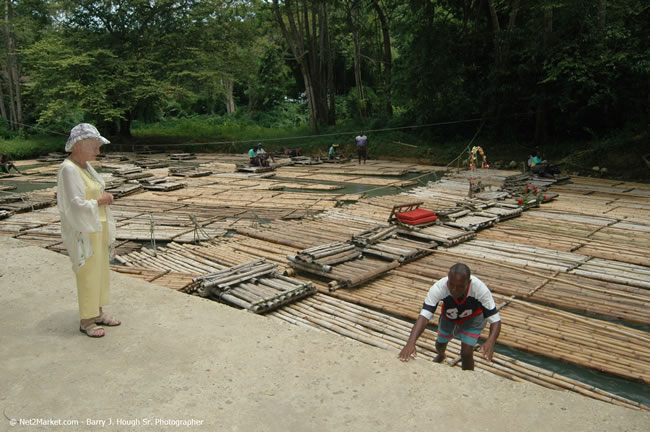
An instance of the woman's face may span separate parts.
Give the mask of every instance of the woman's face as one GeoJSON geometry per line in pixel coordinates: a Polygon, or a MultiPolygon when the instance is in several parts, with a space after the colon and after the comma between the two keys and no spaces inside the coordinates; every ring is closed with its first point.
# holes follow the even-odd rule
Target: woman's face
{"type": "Polygon", "coordinates": [[[73,149],[72,154],[76,160],[82,163],[96,160],[96,156],[100,154],[100,147],[102,144],[100,141],[92,139],[87,139],[76,143],[73,149]]]}

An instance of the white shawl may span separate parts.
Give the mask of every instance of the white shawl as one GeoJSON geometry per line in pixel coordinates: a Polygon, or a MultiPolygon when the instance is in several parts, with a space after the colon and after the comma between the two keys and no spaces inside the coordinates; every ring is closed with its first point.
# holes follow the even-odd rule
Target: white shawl
{"type": "MultiPolygon", "coordinates": [[[[99,215],[99,206],[95,199],[85,200],[85,185],[80,173],[73,162],[66,159],[59,168],[57,179],[57,204],[61,219],[61,236],[72,263],[72,270],[76,273],[86,260],[92,256],[93,252],[88,233],[102,231],[102,225],[99,215]]],[[[109,246],[112,246],[116,236],[116,227],[114,219],[108,206],[105,206],[108,232],[109,246]]],[[[88,171],[101,184],[103,192],[105,185],[103,180],[90,164],[86,164],[88,171]]]]}

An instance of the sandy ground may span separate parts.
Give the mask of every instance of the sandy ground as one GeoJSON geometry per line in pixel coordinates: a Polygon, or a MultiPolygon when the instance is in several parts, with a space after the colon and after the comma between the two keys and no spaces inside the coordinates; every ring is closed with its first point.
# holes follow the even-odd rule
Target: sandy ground
{"type": "Polygon", "coordinates": [[[112,306],[108,309],[124,321],[122,326],[107,329],[107,336],[94,340],[79,333],[75,283],[67,257],[9,238],[0,237],[3,246],[0,250],[0,403],[4,416],[0,421],[0,430],[113,430],[118,431],[180,429],[215,431],[392,431],[407,429],[497,431],[650,431],[650,414],[609,405],[566,392],[551,391],[529,384],[519,384],[477,372],[466,372],[420,360],[403,364],[396,359],[396,352],[377,349],[339,337],[296,326],[176,292],[118,274],[112,274],[112,306]],[[45,422],[78,422],[74,425],[41,425],[45,422]],[[23,423],[13,427],[10,419],[23,423]]]}

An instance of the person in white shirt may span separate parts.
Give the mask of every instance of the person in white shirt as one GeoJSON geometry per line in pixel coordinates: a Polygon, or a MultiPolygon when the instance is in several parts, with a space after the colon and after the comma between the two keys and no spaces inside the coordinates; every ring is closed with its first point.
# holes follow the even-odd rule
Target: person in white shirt
{"type": "Polygon", "coordinates": [[[101,145],[110,143],[107,139],[101,136],[95,127],[87,123],[81,123],[73,128],[66,143],[65,150],[71,154],[60,166],[57,178],[57,204],[61,219],[61,233],[63,242],[68,252],[76,278],[80,316],[80,331],[91,337],[101,337],[105,335],[105,330],[97,325],[116,326],[122,323],[103,312],[103,308],[109,301],[109,249],[115,240],[115,224],[109,206],[113,201],[113,195],[104,191],[104,181],[88,162],[96,159],[101,145]]]}
{"type": "Polygon", "coordinates": [[[488,361],[492,361],[495,343],[499,335],[501,327],[501,320],[493,298],[487,286],[475,276],[471,276],[469,267],[461,263],[457,263],[450,268],[448,276],[439,280],[430,288],[419,317],[414,325],[407,343],[401,351],[399,355],[400,360],[407,361],[412,357],[416,357],[416,342],[433,316],[439,302],[442,301],[443,305],[439,320],[436,348],[437,354],[433,361],[440,363],[444,360],[447,343],[455,337],[461,340],[461,357],[463,370],[473,370],[474,366],[473,351],[480,334],[488,321],[490,325],[489,336],[481,347],[481,352],[488,361]]]}
{"type": "Polygon", "coordinates": [[[361,160],[363,157],[363,163],[366,164],[367,153],[368,139],[362,130],[359,135],[355,139],[355,144],[356,144],[359,161],[359,165],[361,164],[361,160]]]}

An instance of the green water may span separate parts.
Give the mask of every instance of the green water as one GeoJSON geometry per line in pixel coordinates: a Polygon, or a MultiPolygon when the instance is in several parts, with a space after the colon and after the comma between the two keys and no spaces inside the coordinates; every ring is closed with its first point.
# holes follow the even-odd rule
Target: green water
{"type": "Polygon", "coordinates": [[[15,194],[28,192],[55,187],[57,183],[34,183],[18,181],[0,181],[0,185],[5,186],[14,186],[17,188],[9,191],[0,191],[0,194],[15,194]]]}
{"type": "Polygon", "coordinates": [[[608,392],[642,403],[646,405],[650,405],[650,386],[639,381],[634,381],[601,372],[591,369],[578,366],[562,361],[531,353],[514,348],[502,345],[498,345],[494,348],[497,352],[568,377],[599,388],[608,392]]]}
{"type": "Polygon", "coordinates": [[[374,197],[399,194],[414,187],[426,185],[427,181],[435,181],[441,178],[445,172],[433,172],[428,174],[415,173],[411,173],[401,176],[371,176],[374,178],[384,178],[394,180],[409,180],[416,179],[417,184],[405,187],[389,186],[382,186],[362,184],[353,184],[345,182],[341,182],[317,180],[299,179],[291,178],[273,177],[274,180],[308,184],[322,184],[342,186],[342,188],[333,190],[306,190],[294,188],[285,188],[284,190],[289,192],[304,193],[312,193],[340,195],[341,194],[364,194],[368,197],[374,197]]]}

